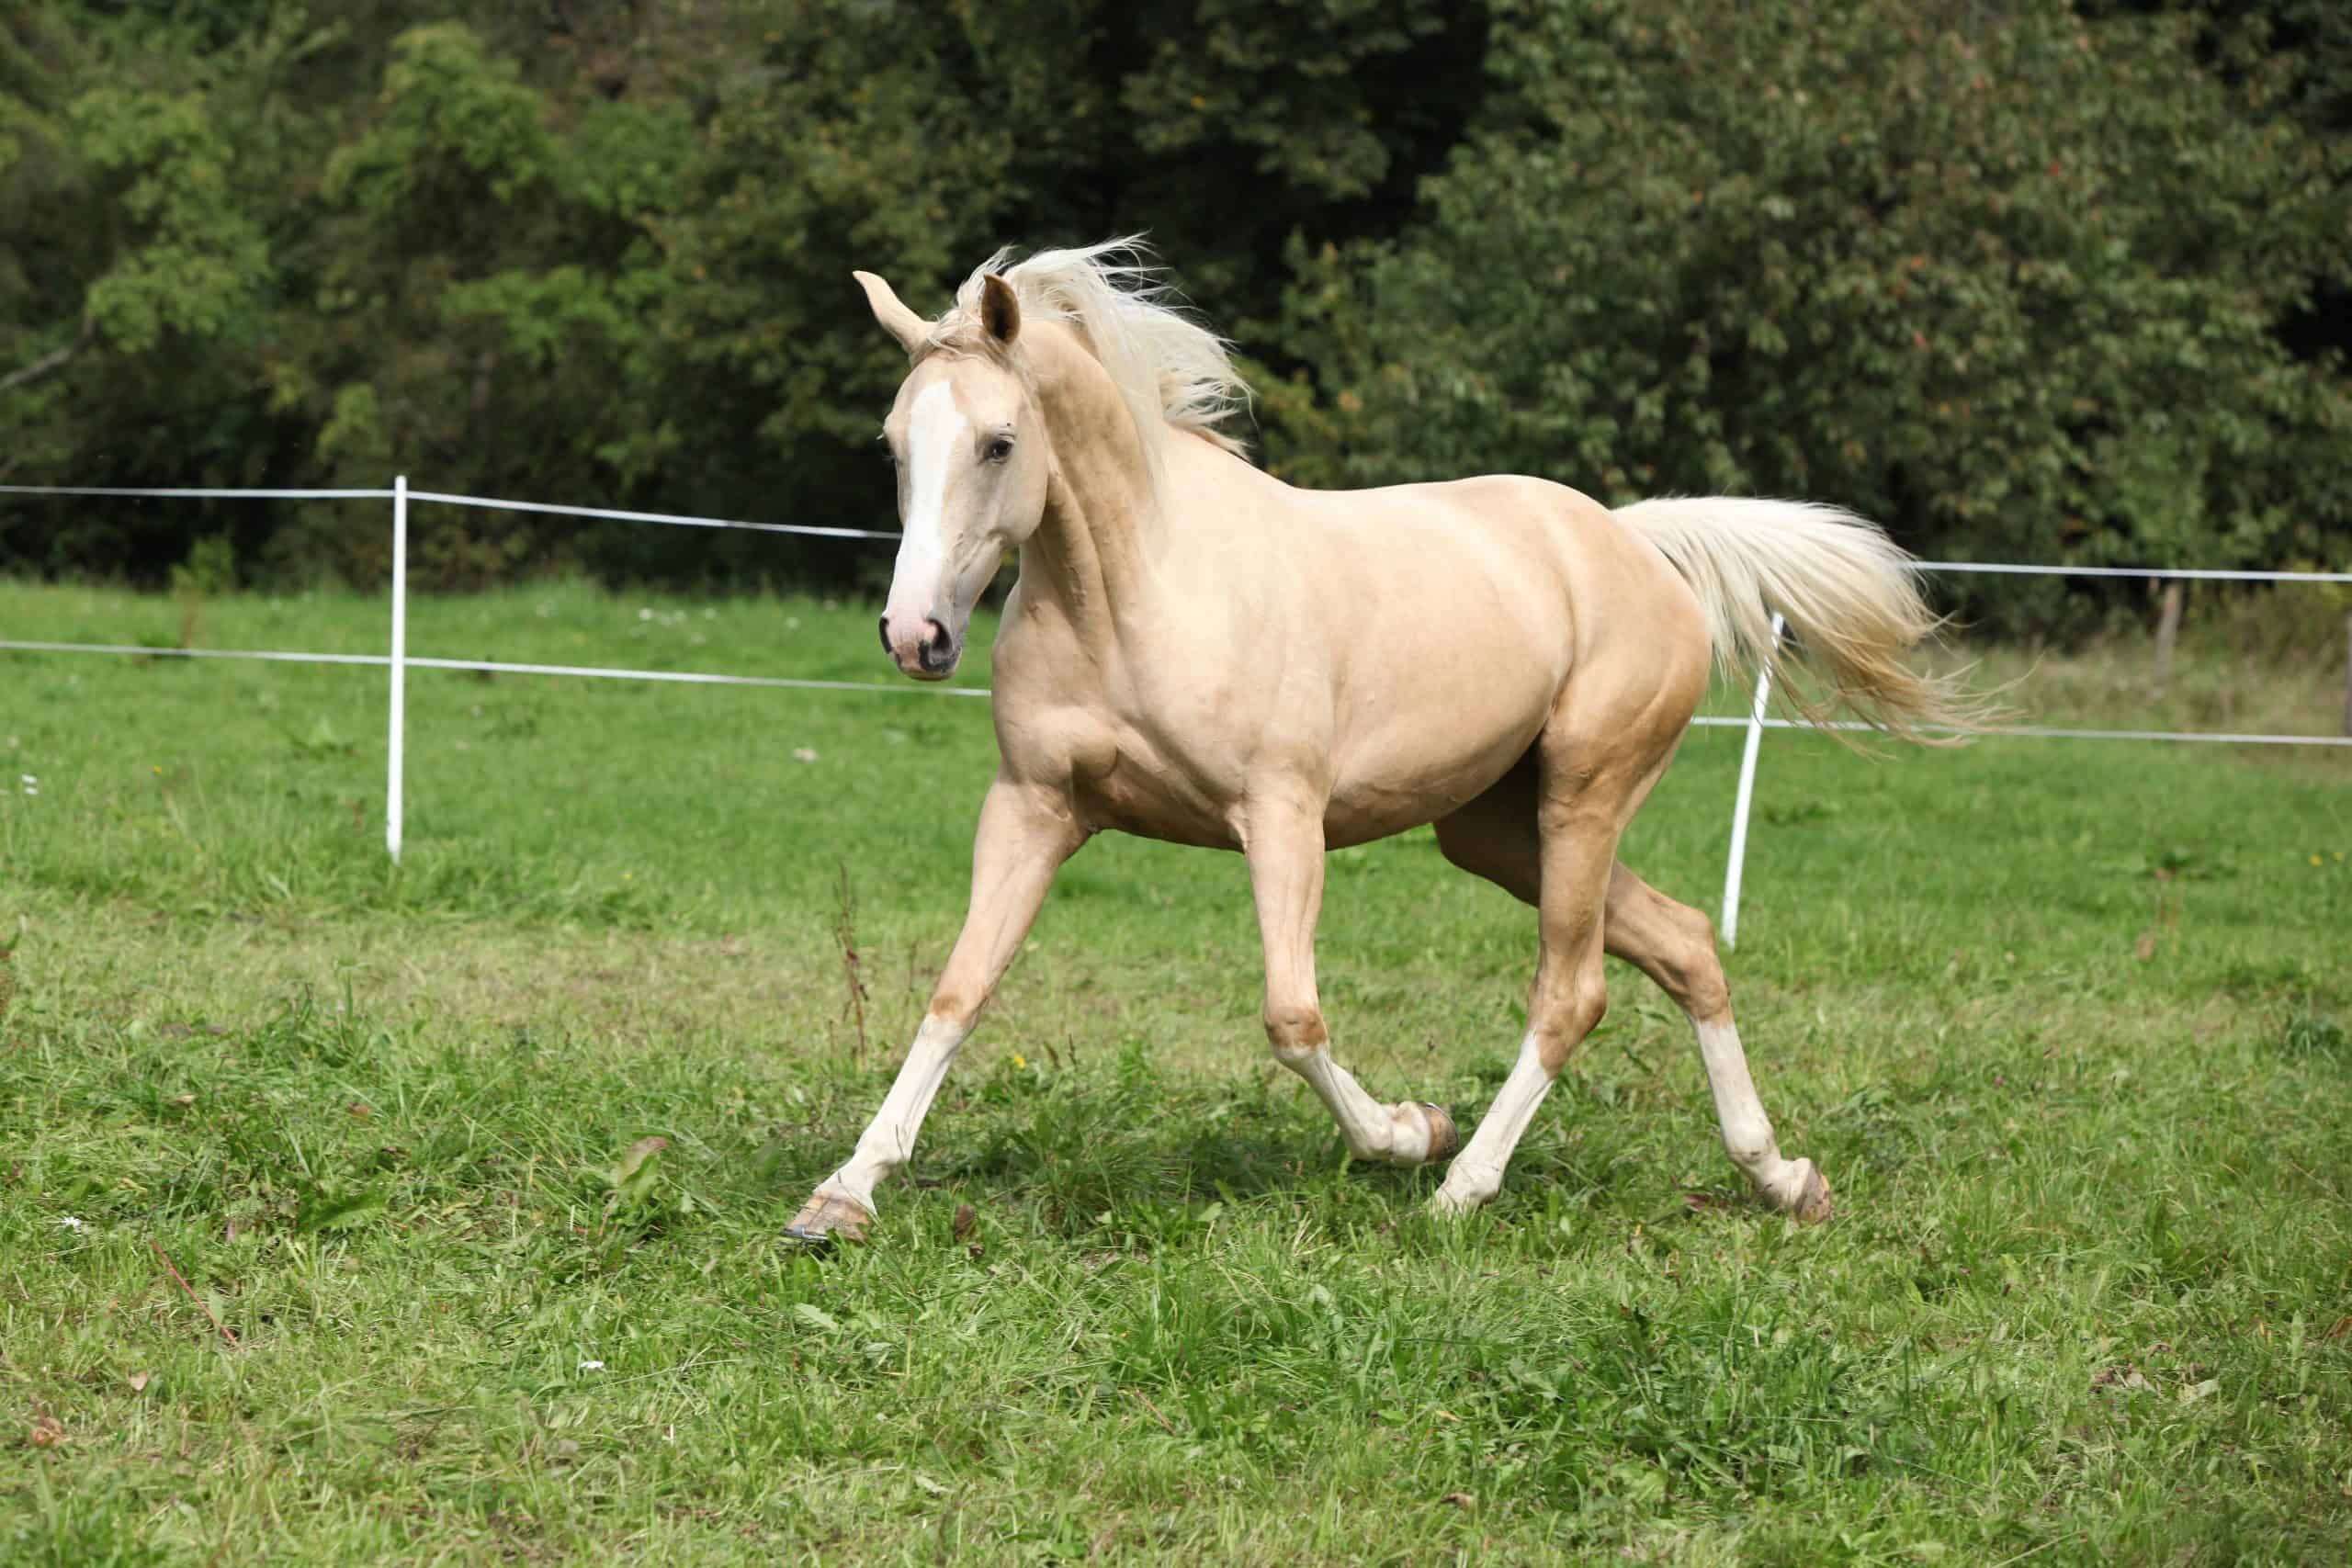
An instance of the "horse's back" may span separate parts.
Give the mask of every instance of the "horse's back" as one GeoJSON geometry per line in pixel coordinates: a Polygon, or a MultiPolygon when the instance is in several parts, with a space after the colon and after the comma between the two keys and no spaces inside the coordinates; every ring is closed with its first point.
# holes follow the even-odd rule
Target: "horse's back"
{"type": "Polygon", "coordinates": [[[1449,584],[1473,588],[1473,599],[1489,603],[1512,627],[1532,635],[1566,617],[1570,644],[1579,657],[1591,658],[1628,623],[1705,640],[1704,616],[1688,585],[1660,552],[1596,500],[1566,485],[1531,476],[1493,474],[1451,480],[1353,491],[1286,490],[1291,518],[1309,525],[1295,545],[1318,562],[1318,578],[1333,570],[1386,583],[1424,605],[1449,584]]]}

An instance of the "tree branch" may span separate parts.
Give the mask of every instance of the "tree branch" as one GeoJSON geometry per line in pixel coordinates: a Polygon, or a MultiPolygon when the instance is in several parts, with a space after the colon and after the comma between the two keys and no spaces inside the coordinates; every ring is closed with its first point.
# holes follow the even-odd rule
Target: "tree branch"
{"type": "Polygon", "coordinates": [[[92,341],[95,335],[95,321],[85,315],[77,337],[71,343],[18,369],[0,377],[0,392],[5,392],[39,380],[59,370],[92,341]]]}

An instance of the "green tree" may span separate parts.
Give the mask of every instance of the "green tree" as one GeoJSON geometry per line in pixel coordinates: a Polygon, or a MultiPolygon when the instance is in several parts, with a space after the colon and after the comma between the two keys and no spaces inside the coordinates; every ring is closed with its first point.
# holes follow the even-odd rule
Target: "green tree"
{"type": "MultiPolygon", "coordinates": [[[[1612,496],[1672,488],[1797,491],[1870,509],[1925,550],[2104,560],[2322,558],[2342,521],[2347,147],[2341,26],[2306,0],[2199,0],[2080,15],[2058,5],[1568,5],[1563,0],[642,0],[600,6],[490,0],[424,26],[402,0],[40,0],[0,22],[0,476],[69,483],[381,484],[395,469],[447,489],[783,520],[879,522],[889,504],[871,435],[904,361],[872,328],[847,270],[872,266],[928,310],[992,248],[1150,230],[1188,290],[1260,365],[1268,452],[1293,477],[1331,483],[1529,468],[1612,496]]],[[[387,546],[374,509],[0,506],[0,563],[162,578],[197,538],[224,534],[245,572],[379,581],[387,546]]],[[[838,546],[426,508],[415,519],[418,571],[451,586],[573,564],[615,576],[852,578],[879,556],[838,546]]]]}
{"type": "Polygon", "coordinates": [[[2165,564],[2188,554],[2221,563],[2312,557],[2348,513],[2337,449],[2351,410],[2335,367],[2298,362],[2278,341],[2278,324],[2346,267],[2344,155],[2275,111],[2285,77],[2253,62],[2227,85],[2195,59],[2190,27],[2173,17],[2088,23],[2052,6],[2010,16],[1860,0],[1796,9],[1697,0],[1673,10],[1604,3],[1513,6],[1492,60],[1508,90],[1445,175],[1428,183],[1429,217],[1406,238],[1300,257],[1288,346],[1318,378],[1272,389],[1276,460],[1314,480],[1385,480],[1495,467],[1549,474],[1612,500],[1668,490],[1789,493],[1841,501],[1888,520],[1916,547],[1979,558],[2165,564]]]}
{"type": "MultiPolygon", "coordinates": [[[[307,40],[297,28],[265,28],[210,56],[190,56],[179,38],[156,47],[106,29],[78,30],[53,6],[0,22],[0,229],[12,243],[0,250],[0,419],[13,438],[0,446],[0,475],[104,482],[131,473],[173,475],[187,482],[248,482],[269,471],[281,445],[266,406],[249,397],[277,277],[269,191],[286,174],[279,152],[298,115],[266,92],[266,83],[300,59],[307,40]]],[[[66,519],[15,509],[0,516],[0,553],[24,553],[47,565],[108,564],[174,527],[134,513],[79,509],[66,519]]]]}
{"type": "MultiPolygon", "coordinates": [[[[0,62],[0,213],[23,240],[0,267],[0,417],[17,431],[9,473],[62,481],[379,485],[397,468],[445,488],[770,517],[867,521],[888,503],[870,438],[901,363],[872,330],[847,270],[876,266],[927,308],[1001,243],[1053,243],[1147,228],[1228,323],[1274,313],[1286,238],[1392,231],[1409,214],[1414,178],[1437,165],[1481,86],[1482,11],[1421,0],[1310,0],[1258,8],[1222,0],[1013,0],[943,7],[881,0],[769,0],[560,7],[507,0],[421,27],[393,0],[306,9],[285,0],[56,0],[9,31],[0,62]]],[[[385,552],[380,516],[331,504],[209,514],[191,507],[0,513],[0,558],[156,576],[198,536],[230,528],[247,570],[379,579],[385,552]]],[[[428,581],[461,585],[572,560],[613,573],[820,575],[866,558],[839,548],[424,508],[415,519],[417,570],[428,581]]]]}

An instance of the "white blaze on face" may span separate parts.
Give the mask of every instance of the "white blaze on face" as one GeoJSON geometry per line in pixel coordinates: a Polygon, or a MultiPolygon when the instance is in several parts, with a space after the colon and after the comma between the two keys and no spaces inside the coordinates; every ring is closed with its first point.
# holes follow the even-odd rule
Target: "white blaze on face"
{"type": "Polygon", "coordinates": [[[949,551],[945,523],[946,491],[956,456],[969,450],[969,422],[957,405],[950,383],[940,378],[917,395],[910,411],[907,457],[909,490],[901,539],[887,608],[893,640],[910,660],[922,639],[926,618],[947,615],[949,551]]]}

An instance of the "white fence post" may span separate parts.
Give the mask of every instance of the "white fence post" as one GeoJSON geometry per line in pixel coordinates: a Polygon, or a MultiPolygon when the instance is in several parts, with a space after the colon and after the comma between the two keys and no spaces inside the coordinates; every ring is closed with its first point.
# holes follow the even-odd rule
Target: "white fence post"
{"type": "Polygon", "coordinates": [[[402,848],[404,719],[406,646],[407,486],[404,475],[394,478],[390,668],[390,703],[386,821],[386,845],[391,860],[397,866],[402,848]]]}
{"type": "Polygon", "coordinates": [[[1771,622],[1772,646],[1758,672],[1737,785],[1720,927],[1725,947],[1736,947],[1737,919],[1745,851],[1755,775],[1771,676],[1772,660],[1777,657],[1784,624],[1782,616],[1775,612],[1771,622]]]}

